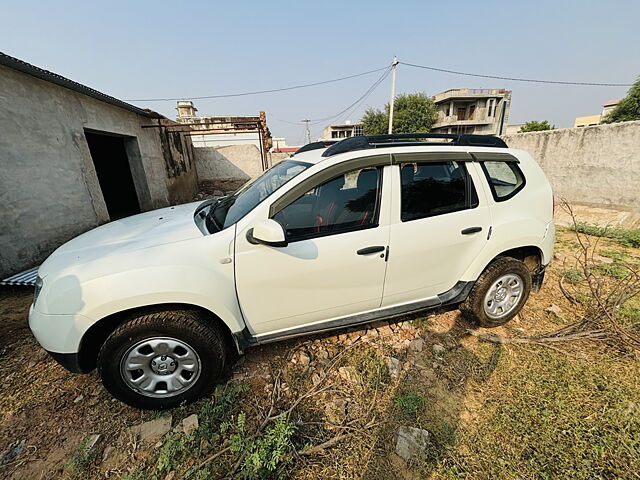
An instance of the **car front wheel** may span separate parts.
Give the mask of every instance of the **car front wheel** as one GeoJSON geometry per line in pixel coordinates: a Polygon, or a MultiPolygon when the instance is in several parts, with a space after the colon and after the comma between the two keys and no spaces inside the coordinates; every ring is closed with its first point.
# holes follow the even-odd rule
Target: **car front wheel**
{"type": "Polygon", "coordinates": [[[527,301],[531,288],[532,281],[530,271],[524,263],[511,257],[499,257],[490,263],[475,283],[467,299],[460,307],[463,312],[482,327],[489,328],[503,325],[517,315],[527,301]]]}
{"type": "Polygon", "coordinates": [[[99,352],[98,363],[99,374],[105,387],[113,396],[134,407],[146,409],[161,409],[170,408],[193,401],[210,392],[215,385],[215,380],[221,376],[225,366],[225,350],[222,335],[218,328],[205,320],[199,312],[190,310],[157,311],[135,317],[119,326],[108,338],[99,352]]]}

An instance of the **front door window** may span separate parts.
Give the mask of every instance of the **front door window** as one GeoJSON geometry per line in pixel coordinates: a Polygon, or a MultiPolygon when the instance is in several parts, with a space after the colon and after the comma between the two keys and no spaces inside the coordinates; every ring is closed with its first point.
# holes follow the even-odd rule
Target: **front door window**
{"type": "Polygon", "coordinates": [[[286,232],[288,241],[293,242],[322,236],[333,235],[377,226],[379,214],[379,203],[382,173],[381,167],[350,171],[313,188],[300,197],[276,214],[273,218],[281,224],[286,232]]]}

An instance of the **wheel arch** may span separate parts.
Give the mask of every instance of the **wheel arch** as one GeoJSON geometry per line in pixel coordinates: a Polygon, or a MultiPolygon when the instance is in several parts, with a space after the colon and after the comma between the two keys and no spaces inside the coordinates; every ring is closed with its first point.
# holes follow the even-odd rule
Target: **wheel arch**
{"type": "Polygon", "coordinates": [[[539,247],[531,245],[526,246],[516,247],[502,252],[495,256],[494,259],[500,257],[510,257],[522,261],[529,269],[532,273],[542,265],[543,259],[543,252],[539,247]]]}
{"type": "Polygon", "coordinates": [[[223,339],[227,350],[227,354],[238,354],[240,350],[235,337],[226,323],[212,311],[200,306],[184,303],[168,303],[135,307],[113,313],[95,322],[82,336],[78,353],[78,363],[82,372],[87,373],[95,369],[97,365],[97,358],[100,349],[108,337],[121,324],[137,315],[142,315],[160,311],[193,310],[201,312],[203,317],[209,322],[218,326],[223,335],[223,339]]]}
{"type": "Polygon", "coordinates": [[[544,259],[544,255],[541,248],[531,243],[517,246],[510,245],[506,248],[496,251],[491,255],[482,255],[477,258],[461,278],[462,280],[475,282],[480,276],[495,259],[502,257],[510,257],[524,262],[530,270],[532,274],[543,265],[544,259]]]}

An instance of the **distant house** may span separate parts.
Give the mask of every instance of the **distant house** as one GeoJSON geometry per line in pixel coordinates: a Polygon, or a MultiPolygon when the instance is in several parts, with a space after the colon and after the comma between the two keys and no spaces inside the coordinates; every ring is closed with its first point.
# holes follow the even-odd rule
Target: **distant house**
{"type": "Polygon", "coordinates": [[[603,117],[612,112],[615,108],[620,102],[621,100],[619,99],[617,100],[609,101],[603,104],[602,117],[603,115],[603,117]]]}
{"type": "Polygon", "coordinates": [[[582,127],[598,125],[601,122],[602,118],[608,114],[615,109],[615,107],[619,104],[620,100],[614,100],[605,103],[602,105],[603,109],[601,114],[596,114],[578,117],[577,116],[574,123],[574,127],[582,127]]]}
{"type": "Polygon", "coordinates": [[[576,117],[574,124],[574,128],[579,127],[593,126],[599,124],[602,116],[599,113],[594,115],[590,115],[586,116],[576,117]]]}
{"type": "Polygon", "coordinates": [[[191,138],[195,147],[220,147],[236,145],[253,145],[267,152],[271,146],[271,139],[266,122],[266,112],[261,112],[256,116],[196,116],[197,109],[191,101],[178,101],[176,109],[178,113],[176,119],[178,123],[188,125],[192,131],[191,138]]]}
{"type": "Polygon", "coordinates": [[[290,146],[286,144],[286,139],[282,137],[277,138],[273,138],[272,141],[273,145],[271,151],[273,153],[287,153],[291,154],[295,152],[302,147],[298,146],[290,146]]]}
{"type": "Polygon", "coordinates": [[[324,128],[322,140],[331,140],[342,139],[360,135],[363,135],[363,129],[362,124],[356,123],[344,122],[346,123],[329,125],[324,128]]]}
{"type": "Polygon", "coordinates": [[[508,122],[509,113],[512,91],[503,89],[472,89],[463,88],[449,90],[437,94],[431,98],[437,106],[438,118],[430,131],[434,133],[458,133],[499,135],[503,133],[508,122]]]}

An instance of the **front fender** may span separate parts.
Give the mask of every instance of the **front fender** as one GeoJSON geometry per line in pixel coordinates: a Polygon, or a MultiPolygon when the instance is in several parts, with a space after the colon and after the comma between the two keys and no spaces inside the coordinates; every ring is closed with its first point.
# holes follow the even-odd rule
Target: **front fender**
{"type": "Polygon", "coordinates": [[[236,296],[233,274],[233,265],[229,264],[226,272],[214,271],[203,268],[178,266],[149,268],[112,275],[93,280],[83,285],[82,293],[88,306],[79,313],[89,318],[98,320],[118,312],[135,308],[154,305],[176,303],[198,306],[215,314],[234,332],[240,331],[245,327],[236,296]]]}
{"type": "Polygon", "coordinates": [[[212,312],[222,320],[232,332],[242,331],[245,327],[235,291],[234,267],[232,259],[234,229],[228,229],[218,234],[178,243],[157,246],[151,249],[133,251],[117,256],[104,257],[85,264],[70,265],[63,271],[45,276],[42,290],[34,308],[36,312],[56,318],[71,317],[83,318],[83,322],[75,322],[71,332],[66,336],[65,348],[67,352],[78,346],[84,334],[92,325],[108,316],[127,310],[155,305],[170,304],[193,305],[212,312]]]}

